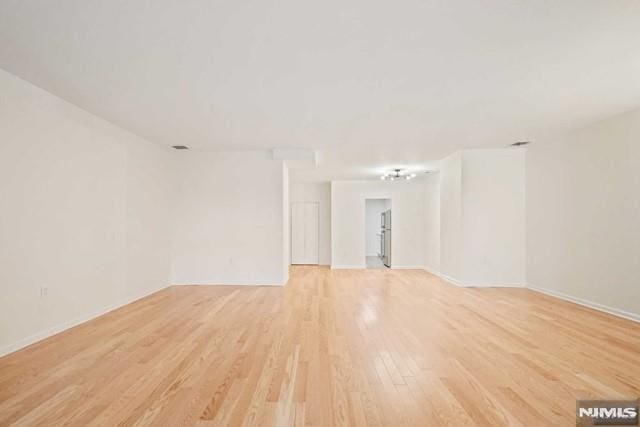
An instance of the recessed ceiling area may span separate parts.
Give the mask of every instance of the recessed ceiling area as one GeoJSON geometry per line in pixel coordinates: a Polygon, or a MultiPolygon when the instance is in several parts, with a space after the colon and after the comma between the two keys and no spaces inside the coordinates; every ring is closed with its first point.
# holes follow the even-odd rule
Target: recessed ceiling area
{"type": "Polygon", "coordinates": [[[631,109],[640,104],[640,2],[588,0],[554,2],[470,1],[406,1],[389,8],[389,3],[359,0],[311,2],[287,0],[275,2],[200,1],[180,2],[165,0],[152,2],[74,1],[50,2],[0,1],[0,67],[151,141],[165,146],[184,145],[194,149],[262,149],[278,147],[319,149],[318,169],[292,171],[292,179],[319,180],[375,177],[380,169],[399,167],[422,168],[460,148],[509,146],[512,142],[533,140],[546,133],[569,129],[631,109]]]}

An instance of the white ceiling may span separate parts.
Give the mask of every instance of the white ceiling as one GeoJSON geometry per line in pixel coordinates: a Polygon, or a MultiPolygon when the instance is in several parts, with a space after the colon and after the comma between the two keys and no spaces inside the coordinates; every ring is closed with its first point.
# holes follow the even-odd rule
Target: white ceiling
{"type": "Polygon", "coordinates": [[[546,1],[410,0],[397,2],[370,0],[188,0],[0,0],[0,67],[152,141],[166,145],[183,144],[202,149],[245,149],[283,147],[319,148],[321,166],[315,171],[292,171],[294,179],[354,178],[375,175],[376,169],[400,165],[419,167],[461,148],[505,146],[517,140],[536,139],[543,133],[571,128],[640,106],[640,2],[635,0],[552,0],[546,1]]]}

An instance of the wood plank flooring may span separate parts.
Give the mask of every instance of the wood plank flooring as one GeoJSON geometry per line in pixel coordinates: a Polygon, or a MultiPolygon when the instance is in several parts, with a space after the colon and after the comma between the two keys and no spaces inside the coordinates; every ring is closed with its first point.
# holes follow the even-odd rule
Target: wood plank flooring
{"type": "Polygon", "coordinates": [[[172,287],[0,359],[0,425],[44,425],[49,426],[176,425],[319,425],[484,425],[575,425],[575,398],[637,398],[640,394],[640,325],[524,289],[458,288],[420,270],[335,270],[319,267],[293,267],[287,287],[194,286],[172,287]]]}

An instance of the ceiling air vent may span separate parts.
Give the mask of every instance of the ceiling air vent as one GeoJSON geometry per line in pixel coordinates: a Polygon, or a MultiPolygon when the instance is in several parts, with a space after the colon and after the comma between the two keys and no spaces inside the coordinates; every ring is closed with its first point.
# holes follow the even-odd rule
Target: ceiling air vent
{"type": "Polygon", "coordinates": [[[531,143],[531,141],[519,141],[512,144],[510,145],[514,147],[523,146],[531,143]]]}
{"type": "Polygon", "coordinates": [[[186,146],[182,145],[176,145],[171,147],[177,150],[186,150],[190,149],[186,146]]]}

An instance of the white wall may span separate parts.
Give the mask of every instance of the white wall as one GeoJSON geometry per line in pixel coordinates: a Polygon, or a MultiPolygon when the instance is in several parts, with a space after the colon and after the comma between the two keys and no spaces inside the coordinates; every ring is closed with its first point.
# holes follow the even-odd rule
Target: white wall
{"type": "Polygon", "coordinates": [[[440,272],[440,259],[441,227],[440,186],[440,172],[432,172],[425,177],[423,181],[424,191],[424,216],[425,220],[424,227],[424,257],[423,264],[426,269],[432,272],[440,272]]]}
{"type": "Polygon", "coordinates": [[[467,150],[463,151],[462,164],[462,230],[464,250],[464,263],[461,280],[474,285],[507,286],[525,286],[525,148],[467,150]]]}
{"type": "Polygon", "coordinates": [[[525,150],[520,148],[463,150],[440,161],[438,174],[427,178],[425,182],[425,267],[463,285],[476,286],[523,286],[525,281],[525,150]],[[436,244],[439,221],[440,245],[436,244]],[[438,196],[440,213],[437,217],[438,196]]]}
{"type": "Polygon", "coordinates": [[[143,295],[165,287],[169,282],[169,252],[168,187],[170,180],[169,153],[28,83],[0,70],[0,355],[11,351],[143,295]],[[40,297],[41,285],[48,288],[48,296],[40,297]]]}
{"type": "Polygon", "coordinates": [[[172,204],[170,187],[172,179],[171,172],[171,161],[174,154],[165,149],[144,141],[133,140],[127,144],[126,168],[127,172],[126,197],[126,215],[127,225],[126,229],[127,293],[135,295],[170,285],[170,260],[171,224],[170,212],[172,204]]]}
{"type": "Polygon", "coordinates": [[[269,151],[205,152],[190,150],[177,154],[175,164],[176,184],[174,202],[175,207],[172,249],[172,284],[255,284],[280,285],[285,284],[287,276],[283,254],[286,242],[284,205],[286,201],[284,183],[286,170],[280,160],[273,160],[269,151]]]}
{"type": "Polygon", "coordinates": [[[283,233],[283,237],[282,241],[283,245],[283,252],[282,256],[283,268],[283,284],[286,284],[289,278],[289,269],[291,258],[291,229],[290,206],[290,189],[289,168],[283,161],[282,166],[283,170],[282,183],[283,188],[282,197],[282,209],[283,223],[282,227],[283,233]]]}
{"type": "Polygon", "coordinates": [[[377,256],[381,250],[380,238],[381,228],[381,214],[386,210],[387,200],[381,199],[367,199],[365,202],[365,211],[366,209],[365,222],[366,248],[366,256],[377,256]]]}
{"type": "Polygon", "coordinates": [[[319,263],[322,265],[331,265],[331,183],[291,183],[290,188],[290,202],[315,202],[319,204],[319,263]]]}
{"type": "Polygon", "coordinates": [[[365,268],[365,199],[391,199],[392,219],[392,268],[421,268],[423,259],[423,207],[422,186],[418,180],[412,181],[387,182],[379,181],[333,181],[331,189],[332,235],[332,268],[365,268]]]}
{"type": "Polygon", "coordinates": [[[463,268],[463,247],[462,224],[462,152],[457,152],[444,159],[440,162],[440,221],[441,230],[440,235],[441,239],[440,248],[440,273],[450,278],[461,279],[463,268]]]}
{"type": "Polygon", "coordinates": [[[529,286],[548,290],[559,295],[602,306],[612,311],[640,319],[640,109],[602,122],[575,132],[530,145],[527,154],[527,278],[529,286]]]}

